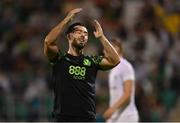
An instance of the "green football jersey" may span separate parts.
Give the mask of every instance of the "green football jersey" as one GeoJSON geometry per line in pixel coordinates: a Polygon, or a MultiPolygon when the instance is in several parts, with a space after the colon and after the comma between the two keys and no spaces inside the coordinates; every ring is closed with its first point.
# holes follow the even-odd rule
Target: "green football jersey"
{"type": "Polygon", "coordinates": [[[98,70],[101,69],[99,64],[102,60],[102,56],[86,56],[82,55],[78,56],[73,56],[69,54],[60,55],[60,53],[57,58],[57,59],[52,62],[52,80],[54,88],[54,93],[55,97],[54,104],[54,112],[53,110],[54,115],[63,116],[69,116],[86,117],[90,117],[94,118],[95,116],[95,81],[97,73],[98,70]]]}

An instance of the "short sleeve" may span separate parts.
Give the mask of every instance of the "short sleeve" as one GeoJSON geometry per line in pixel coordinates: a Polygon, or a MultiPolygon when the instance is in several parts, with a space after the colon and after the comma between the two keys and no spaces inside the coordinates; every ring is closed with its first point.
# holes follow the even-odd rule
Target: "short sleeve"
{"type": "Polygon", "coordinates": [[[100,65],[99,65],[103,58],[103,56],[91,56],[91,58],[93,62],[98,69],[102,69],[100,67],[100,65]]]}
{"type": "Polygon", "coordinates": [[[131,65],[127,65],[123,72],[122,71],[123,77],[122,75],[123,81],[131,80],[135,80],[135,75],[133,67],[131,65]]]}

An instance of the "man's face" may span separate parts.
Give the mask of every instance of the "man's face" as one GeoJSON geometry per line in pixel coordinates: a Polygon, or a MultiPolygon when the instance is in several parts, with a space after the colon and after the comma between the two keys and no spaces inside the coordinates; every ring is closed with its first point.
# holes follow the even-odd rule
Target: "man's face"
{"type": "Polygon", "coordinates": [[[70,35],[71,44],[75,47],[79,49],[83,49],[86,44],[88,40],[88,33],[87,29],[83,26],[75,26],[74,28],[76,29],[74,31],[70,33],[71,37],[70,35]]]}

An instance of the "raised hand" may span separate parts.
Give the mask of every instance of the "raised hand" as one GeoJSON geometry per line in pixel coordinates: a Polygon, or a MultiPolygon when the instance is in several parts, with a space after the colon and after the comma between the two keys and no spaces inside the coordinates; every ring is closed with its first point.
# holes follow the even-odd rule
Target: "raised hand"
{"type": "Polygon", "coordinates": [[[68,13],[67,17],[68,17],[72,20],[75,16],[75,15],[81,11],[82,11],[82,8],[77,8],[72,10],[68,13]]]}
{"type": "Polygon", "coordinates": [[[101,26],[97,20],[94,20],[95,31],[94,32],[95,37],[98,38],[102,37],[104,34],[103,35],[103,31],[101,27],[101,26]]]}

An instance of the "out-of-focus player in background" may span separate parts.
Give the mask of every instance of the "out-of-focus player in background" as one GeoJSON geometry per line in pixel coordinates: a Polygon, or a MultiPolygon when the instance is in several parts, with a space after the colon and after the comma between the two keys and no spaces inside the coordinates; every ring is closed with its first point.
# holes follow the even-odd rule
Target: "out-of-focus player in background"
{"type": "MultiPolygon", "coordinates": [[[[123,50],[121,40],[118,38],[114,38],[112,41],[112,45],[114,46],[120,57],[121,61],[117,66],[110,71],[109,76],[109,82],[110,100],[109,104],[110,103],[109,107],[105,112],[103,115],[104,119],[109,122],[138,122],[139,116],[138,117],[138,112],[135,103],[135,75],[133,66],[123,57],[123,50]]],[[[107,52],[104,53],[107,54],[107,52]]]]}
{"type": "Polygon", "coordinates": [[[82,122],[90,122],[95,121],[95,113],[96,115],[95,108],[95,81],[98,70],[108,70],[116,66],[120,61],[120,59],[116,51],[104,35],[102,29],[100,25],[96,20],[94,21],[95,31],[94,33],[95,37],[99,39],[102,44],[104,49],[107,53],[105,57],[103,56],[86,56],[83,54],[83,50],[88,40],[88,32],[86,27],[80,23],[75,23],[71,25],[67,28],[66,35],[69,44],[69,48],[66,54],[62,53],[61,49],[57,46],[57,42],[56,40],[59,35],[63,32],[66,26],[75,16],[78,13],[82,10],[80,7],[69,12],[65,19],[61,21],[58,25],[53,28],[46,37],[44,43],[44,52],[47,57],[52,65],[52,81],[54,85],[54,92],[55,96],[54,105],[54,112],[53,110],[54,121],[69,122],[75,121],[82,122]]]}

